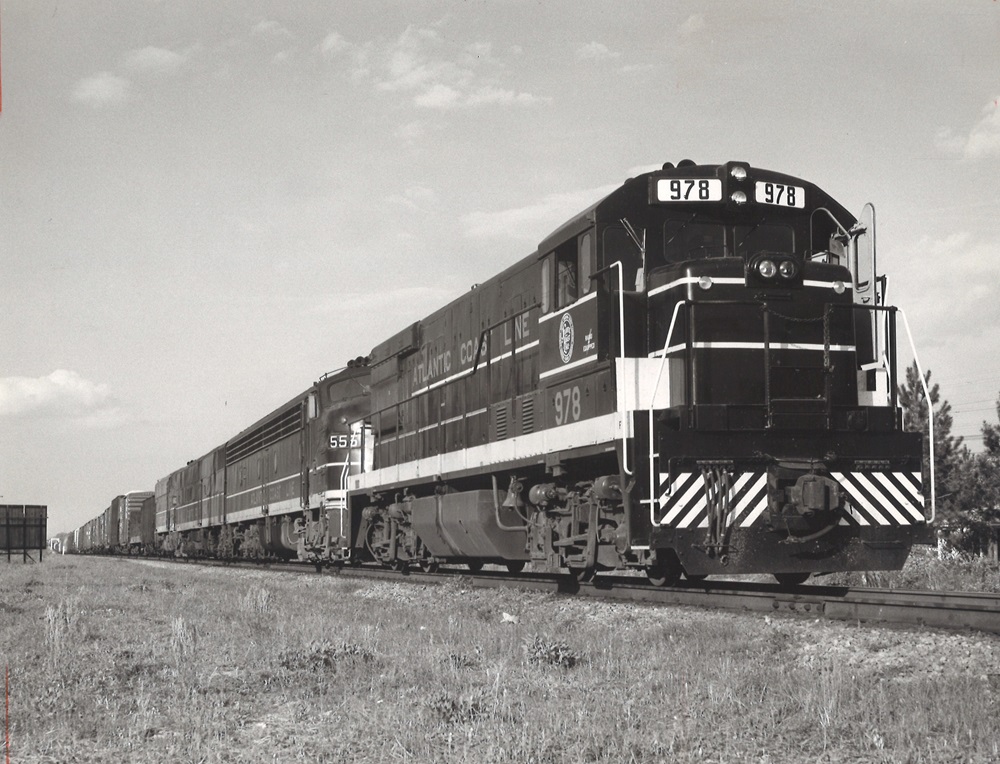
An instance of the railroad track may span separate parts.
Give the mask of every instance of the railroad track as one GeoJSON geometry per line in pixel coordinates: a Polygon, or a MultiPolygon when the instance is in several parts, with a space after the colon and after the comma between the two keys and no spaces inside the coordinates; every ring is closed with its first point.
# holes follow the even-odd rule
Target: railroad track
{"type": "MultiPolygon", "coordinates": [[[[840,587],[808,584],[786,588],[775,584],[715,581],[661,588],[650,585],[644,578],[623,576],[598,576],[592,583],[580,583],[567,576],[525,573],[515,575],[502,571],[470,571],[462,567],[444,568],[434,574],[415,571],[403,572],[377,568],[346,567],[332,569],[322,574],[405,583],[436,584],[460,578],[470,586],[497,588],[507,586],[596,598],[608,601],[622,601],[653,605],[673,605],[763,613],[779,613],[837,620],[912,625],[957,630],[970,629],[1000,634],[1000,595],[985,593],[918,591],[840,587]]],[[[229,567],[241,566],[278,571],[316,574],[313,568],[299,563],[239,563],[177,558],[159,558],[171,562],[229,567]]]]}

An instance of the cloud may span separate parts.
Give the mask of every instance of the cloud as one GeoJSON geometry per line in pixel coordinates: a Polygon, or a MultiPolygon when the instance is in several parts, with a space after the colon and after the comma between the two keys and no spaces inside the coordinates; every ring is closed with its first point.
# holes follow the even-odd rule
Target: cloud
{"type": "Polygon", "coordinates": [[[471,56],[477,59],[486,60],[492,60],[492,43],[486,42],[478,42],[466,46],[466,52],[471,56]]]}
{"type": "Polygon", "coordinates": [[[678,29],[680,36],[684,38],[693,36],[705,28],[706,24],[705,19],[703,14],[692,14],[678,29]]]}
{"type": "Polygon", "coordinates": [[[294,37],[293,33],[276,21],[270,20],[262,20],[251,29],[251,35],[259,37],[264,37],[290,39],[294,37]]]}
{"type": "Polygon", "coordinates": [[[402,194],[395,194],[390,196],[388,200],[392,203],[402,206],[414,211],[424,211],[439,207],[439,200],[438,196],[434,190],[425,186],[415,185],[405,189],[402,194]]]}
{"type": "Polygon", "coordinates": [[[471,106],[486,104],[503,104],[530,105],[545,102],[550,99],[537,97],[530,94],[486,85],[478,87],[467,95],[465,102],[471,106]]]}
{"type": "Polygon", "coordinates": [[[1000,240],[988,241],[965,232],[955,232],[943,238],[922,237],[911,250],[921,253],[921,260],[941,267],[914,268],[897,271],[889,284],[894,284],[894,293],[905,296],[905,304],[900,305],[921,324],[928,324],[925,330],[948,337],[958,331],[967,336],[995,337],[1000,331],[1000,306],[995,297],[995,286],[1000,280],[1000,240]]]}
{"type": "Polygon", "coordinates": [[[617,188],[619,184],[613,184],[592,189],[550,194],[532,205],[493,212],[472,212],[462,217],[461,221],[465,227],[465,235],[474,238],[510,237],[537,242],[572,216],[587,208],[617,188]]]}
{"type": "Polygon", "coordinates": [[[581,46],[576,51],[576,56],[578,60],[604,61],[615,60],[621,57],[621,53],[610,49],[602,43],[594,41],[581,46]]]}
{"type": "Polygon", "coordinates": [[[958,155],[967,160],[974,160],[1000,157],[1000,97],[992,100],[983,107],[980,119],[972,127],[967,134],[957,134],[950,128],[943,128],[936,137],[937,146],[947,153],[958,155]]]}
{"type": "Polygon", "coordinates": [[[427,134],[428,126],[426,122],[419,120],[404,124],[396,130],[396,135],[402,140],[408,143],[412,143],[427,134]]]}
{"type": "Polygon", "coordinates": [[[127,66],[132,69],[164,74],[174,73],[187,61],[187,56],[170,50],[153,46],[148,46],[141,49],[134,50],[127,54],[125,61],[127,66]]]}
{"type": "Polygon", "coordinates": [[[44,377],[37,378],[21,377],[0,378],[0,417],[25,418],[63,418],[80,419],[92,424],[117,418],[117,407],[107,385],[87,380],[75,371],[59,369],[44,377]]]}
{"type": "Polygon", "coordinates": [[[491,43],[482,41],[463,46],[453,44],[434,29],[410,26],[395,41],[378,52],[377,57],[381,59],[380,74],[376,75],[375,86],[380,91],[404,94],[412,99],[414,105],[427,109],[447,110],[495,105],[529,106],[550,100],[505,87],[490,72],[502,69],[502,64],[493,56],[491,43]]]}
{"type": "Polygon", "coordinates": [[[319,45],[319,50],[323,56],[329,58],[349,51],[352,47],[351,43],[349,42],[338,33],[334,31],[329,33],[319,45]]]}
{"type": "Polygon", "coordinates": [[[72,95],[73,100],[95,107],[99,107],[122,102],[127,98],[130,85],[129,80],[107,71],[103,71],[78,81],[72,95]]]}
{"type": "Polygon", "coordinates": [[[414,97],[415,105],[426,108],[441,109],[449,109],[457,106],[461,103],[462,95],[459,91],[448,85],[441,83],[434,83],[414,97]]]}

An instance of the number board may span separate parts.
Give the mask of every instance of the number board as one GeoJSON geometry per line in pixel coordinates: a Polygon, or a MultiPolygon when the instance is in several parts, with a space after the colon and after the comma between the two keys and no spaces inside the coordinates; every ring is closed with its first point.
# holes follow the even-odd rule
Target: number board
{"type": "Polygon", "coordinates": [[[758,181],[755,185],[755,199],[757,203],[801,209],[805,207],[805,189],[801,187],[772,182],[764,182],[758,181]]]}
{"type": "Polygon", "coordinates": [[[703,202],[722,201],[722,181],[716,178],[699,179],[695,178],[681,179],[665,179],[658,179],[656,187],[657,201],[664,202],[703,202]]]}

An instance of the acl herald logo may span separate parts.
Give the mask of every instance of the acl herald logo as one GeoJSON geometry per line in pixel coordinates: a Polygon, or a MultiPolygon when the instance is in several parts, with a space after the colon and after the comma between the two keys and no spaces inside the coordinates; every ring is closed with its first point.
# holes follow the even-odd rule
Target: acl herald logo
{"type": "Polygon", "coordinates": [[[558,336],[558,343],[560,358],[564,364],[569,363],[573,355],[575,334],[573,319],[569,312],[564,312],[560,321],[558,336]]]}

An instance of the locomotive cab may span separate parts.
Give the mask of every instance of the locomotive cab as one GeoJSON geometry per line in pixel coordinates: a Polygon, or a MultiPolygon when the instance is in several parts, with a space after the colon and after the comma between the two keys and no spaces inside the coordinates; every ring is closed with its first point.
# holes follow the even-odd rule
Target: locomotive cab
{"type": "MultiPolygon", "coordinates": [[[[645,263],[648,356],[660,360],[659,376],[670,379],[667,405],[651,409],[646,434],[637,423],[637,441],[645,441],[649,456],[638,461],[648,478],[649,537],[635,542],[635,549],[649,548],[657,580],[664,578],[662,559],[670,558],[690,575],[767,570],[789,576],[815,570],[819,559],[828,571],[864,565],[898,567],[925,525],[920,480],[920,435],[902,432],[900,411],[896,405],[894,311],[882,304],[873,256],[860,253],[857,239],[870,231],[818,188],[801,180],[732,163],[728,165],[669,167],[650,176],[645,263]]],[[[643,525],[636,511],[631,527],[643,525]]]]}

